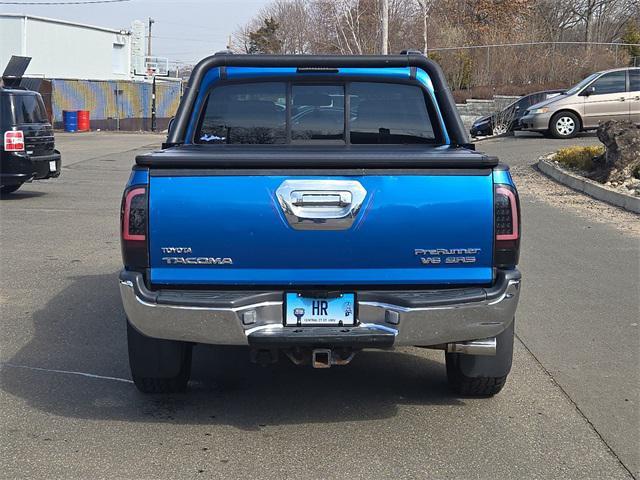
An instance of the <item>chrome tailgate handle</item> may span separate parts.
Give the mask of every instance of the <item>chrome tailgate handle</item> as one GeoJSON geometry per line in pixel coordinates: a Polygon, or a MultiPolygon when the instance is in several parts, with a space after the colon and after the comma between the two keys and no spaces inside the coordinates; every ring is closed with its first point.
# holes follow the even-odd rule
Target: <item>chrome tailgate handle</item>
{"type": "Polygon", "coordinates": [[[276,191],[277,200],[288,222],[294,229],[303,230],[342,230],[350,228],[365,199],[367,192],[358,181],[350,180],[285,180],[276,191]]]}
{"type": "Polygon", "coordinates": [[[313,191],[309,192],[301,191],[295,191],[291,193],[291,202],[293,206],[320,207],[344,207],[350,205],[352,200],[352,193],[347,191],[339,192],[333,192],[313,191]]]}

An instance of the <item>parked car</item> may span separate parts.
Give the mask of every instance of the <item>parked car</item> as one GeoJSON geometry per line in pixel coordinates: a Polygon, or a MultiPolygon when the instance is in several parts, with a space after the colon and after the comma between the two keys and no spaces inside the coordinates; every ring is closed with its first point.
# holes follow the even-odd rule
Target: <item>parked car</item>
{"type": "Polygon", "coordinates": [[[640,68],[621,68],[594,73],[559,96],[532,106],[527,111],[521,121],[523,129],[548,134],[556,138],[572,138],[580,132],[596,129],[600,123],[609,120],[629,120],[640,125],[640,68]]]}
{"type": "Polygon", "coordinates": [[[195,66],[163,150],[139,155],[123,194],[121,213],[122,270],[118,279],[126,317],[131,374],[136,387],[146,393],[184,391],[190,375],[192,345],[199,344],[246,346],[251,360],[267,364],[284,355],[295,363],[321,368],[348,364],[360,349],[416,346],[444,350],[450,387],[458,394],[480,396],[496,395],[504,385],[512,363],[515,313],[520,291],[519,252],[521,222],[518,195],[506,164],[472,149],[440,67],[422,55],[370,56],[264,56],[227,54],[208,57],[195,66]]]}
{"type": "Polygon", "coordinates": [[[554,97],[565,91],[563,90],[547,90],[525,95],[507,106],[500,111],[488,116],[484,116],[475,120],[470,130],[470,134],[475,137],[477,136],[496,135],[507,133],[521,129],[520,120],[529,107],[540,102],[554,97]]]}
{"type": "Polygon", "coordinates": [[[48,119],[42,98],[38,92],[17,88],[8,88],[0,87],[0,132],[2,132],[2,148],[0,152],[0,192],[5,195],[15,191],[28,181],[59,177],[61,168],[61,155],[55,148],[54,134],[52,126],[48,119]]]}

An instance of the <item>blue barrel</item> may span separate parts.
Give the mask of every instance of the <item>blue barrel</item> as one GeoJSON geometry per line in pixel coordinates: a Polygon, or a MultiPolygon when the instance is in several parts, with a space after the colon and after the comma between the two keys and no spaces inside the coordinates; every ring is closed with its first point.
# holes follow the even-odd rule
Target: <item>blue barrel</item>
{"type": "Polygon", "coordinates": [[[71,111],[63,110],[63,118],[64,130],[68,132],[76,132],[78,128],[78,115],[77,111],[71,111]]]}

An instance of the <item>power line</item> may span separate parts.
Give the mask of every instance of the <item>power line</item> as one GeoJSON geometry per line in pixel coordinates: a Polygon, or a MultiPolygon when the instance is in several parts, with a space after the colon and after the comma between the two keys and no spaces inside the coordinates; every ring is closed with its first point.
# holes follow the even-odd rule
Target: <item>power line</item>
{"type": "Polygon", "coordinates": [[[551,45],[590,45],[613,46],[640,46],[640,44],[634,43],[602,42],[563,41],[541,41],[537,42],[526,42],[514,43],[492,44],[451,47],[441,47],[429,48],[429,51],[462,50],[460,49],[490,48],[501,47],[524,46],[551,45]]]}
{"type": "Polygon", "coordinates": [[[187,41],[194,42],[209,43],[214,42],[220,40],[219,38],[217,39],[212,39],[194,38],[182,37],[178,37],[159,35],[154,35],[154,38],[162,39],[175,40],[187,41]]]}
{"type": "Polygon", "coordinates": [[[62,5],[78,5],[91,4],[114,3],[128,2],[132,0],[80,0],[76,1],[64,1],[60,2],[46,1],[41,2],[23,1],[0,1],[0,5],[62,5]]]}

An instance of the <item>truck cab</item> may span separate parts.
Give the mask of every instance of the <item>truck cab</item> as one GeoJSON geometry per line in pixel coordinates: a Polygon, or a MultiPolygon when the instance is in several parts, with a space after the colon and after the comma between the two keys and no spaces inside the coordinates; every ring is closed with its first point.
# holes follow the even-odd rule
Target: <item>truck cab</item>
{"type": "Polygon", "coordinates": [[[59,177],[61,168],[61,155],[55,148],[53,128],[49,121],[41,95],[36,92],[17,87],[11,88],[0,87],[0,133],[2,137],[2,147],[0,151],[0,193],[7,194],[14,192],[23,184],[28,181],[59,177]]]}
{"type": "Polygon", "coordinates": [[[472,149],[439,66],[422,55],[374,56],[288,56],[214,55],[196,65],[163,149],[138,156],[122,198],[121,233],[124,268],[120,275],[120,289],[127,320],[130,364],[135,385],[144,392],[184,391],[189,379],[192,346],[198,344],[246,346],[251,360],[266,364],[282,358],[318,369],[347,364],[361,349],[414,346],[444,350],[450,387],[458,394],[492,395],[500,391],[511,368],[515,313],[520,291],[520,273],[517,268],[521,227],[518,194],[507,167],[494,158],[472,149]]]}

